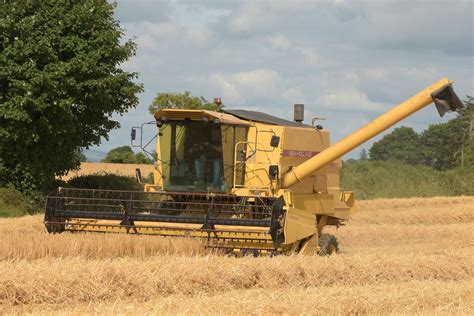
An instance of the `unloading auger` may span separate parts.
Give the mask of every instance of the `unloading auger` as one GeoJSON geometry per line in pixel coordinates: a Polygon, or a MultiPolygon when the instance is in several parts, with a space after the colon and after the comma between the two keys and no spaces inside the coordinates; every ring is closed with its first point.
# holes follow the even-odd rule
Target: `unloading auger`
{"type": "MultiPolygon", "coordinates": [[[[329,145],[329,132],[320,126],[303,124],[303,105],[295,105],[295,121],[288,121],[264,113],[244,110],[225,110],[221,112],[202,110],[162,109],[154,115],[158,129],[156,148],[157,157],[153,184],[146,184],[143,191],[126,191],[59,188],[47,196],[44,222],[49,233],[68,231],[114,232],[180,237],[197,237],[205,239],[207,247],[243,254],[259,254],[300,253],[330,255],[338,250],[337,239],[332,235],[323,233],[325,226],[340,226],[355,210],[353,192],[343,190],[339,187],[340,157],[427,105],[434,102],[441,116],[462,107],[462,103],[452,89],[452,82],[444,78],[405,101],[337,143],[329,145]]],[[[140,129],[132,128],[132,143],[140,129]]]]}

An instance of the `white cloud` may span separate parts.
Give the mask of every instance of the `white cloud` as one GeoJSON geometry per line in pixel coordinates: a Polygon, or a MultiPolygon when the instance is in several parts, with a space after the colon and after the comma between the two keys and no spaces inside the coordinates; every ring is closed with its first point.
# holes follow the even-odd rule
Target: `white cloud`
{"type": "MultiPolygon", "coordinates": [[[[118,15],[128,39],[136,35],[137,55],[123,65],[127,70],[141,73],[138,81],[144,83],[145,91],[140,97],[141,104],[132,114],[119,118],[124,127],[150,119],[146,109],[157,92],[186,90],[210,100],[220,94],[229,107],[247,106],[290,119],[292,115],[291,104],[299,102],[306,103],[307,117],[314,115],[329,117],[325,124],[332,132],[332,139],[343,137],[342,126],[361,126],[364,120],[376,117],[391,106],[400,102],[444,76],[456,81],[454,87],[460,97],[474,93],[473,56],[474,35],[472,13],[473,1],[406,2],[402,1],[327,1],[295,0],[222,1],[216,0],[196,1],[182,0],[159,1],[143,0],[138,2],[121,0],[117,5],[118,15]]],[[[435,110],[431,107],[402,122],[410,126],[425,126],[439,121],[435,110]]],[[[129,132],[128,128],[111,133],[112,148],[118,146],[129,132]]]]}
{"type": "Polygon", "coordinates": [[[280,83],[280,77],[275,71],[268,69],[256,69],[254,70],[225,75],[220,73],[214,73],[210,75],[210,81],[220,89],[223,99],[229,100],[229,102],[239,105],[246,103],[251,98],[273,98],[280,83]]]}
{"type": "Polygon", "coordinates": [[[306,65],[312,67],[318,67],[323,65],[322,59],[320,55],[315,52],[314,49],[309,49],[305,48],[300,50],[302,55],[303,55],[303,60],[305,64],[306,65]]]}
{"type": "Polygon", "coordinates": [[[383,103],[376,102],[370,101],[366,93],[360,91],[354,90],[350,90],[346,91],[339,91],[325,94],[321,96],[317,99],[316,104],[334,110],[352,110],[375,111],[381,111],[387,109],[387,105],[383,103]]]}
{"type": "Polygon", "coordinates": [[[386,79],[387,77],[388,72],[386,69],[376,67],[378,68],[372,68],[364,69],[363,71],[366,77],[370,80],[379,80],[386,79]]]}
{"type": "Polygon", "coordinates": [[[305,98],[301,90],[297,88],[288,88],[282,92],[282,97],[290,103],[305,103],[305,98]]]}
{"type": "Polygon", "coordinates": [[[273,48],[280,49],[284,49],[282,50],[288,49],[291,45],[290,41],[289,40],[286,36],[282,35],[275,35],[273,36],[267,37],[266,40],[273,48]]]}
{"type": "MultiPolygon", "coordinates": [[[[216,73],[211,74],[209,78],[212,85],[216,87],[221,94],[226,103],[232,106],[260,107],[267,104],[272,106],[272,114],[277,115],[274,108],[279,107],[286,108],[290,105],[296,103],[304,103],[306,98],[300,87],[292,86],[291,82],[284,81],[276,71],[269,69],[257,69],[249,71],[228,74],[216,73]]],[[[265,106],[261,109],[265,112],[265,106]]]]}
{"type": "Polygon", "coordinates": [[[154,22],[161,21],[167,21],[172,13],[173,9],[172,1],[164,0],[157,1],[153,0],[119,0],[115,13],[115,16],[123,23],[134,22],[141,21],[139,22],[148,21],[154,22]]]}
{"type": "Polygon", "coordinates": [[[254,32],[256,30],[267,30],[275,21],[275,16],[272,14],[268,14],[270,7],[269,3],[262,1],[255,1],[251,2],[247,2],[234,12],[236,13],[230,15],[228,22],[229,28],[231,32],[239,34],[246,34],[254,32]]]}
{"type": "Polygon", "coordinates": [[[235,82],[239,85],[246,88],[258,91],[267,90],[274,90],[279,82],[280,81],[280,77],[276,71],[269,69],[255,69],[255,70],[243,72],[239,72],[231,76],[231,80],[235,82]]]}
{"type": "Polygon", "coordinates": [[[191,42],[196,44],[203,45],[204,45],[208,43],[210,39],[212,34],[211,33],[206,27],[192,27],[194,28],[187,29],[185,32],[186,39],[191,42]]]}
{"type": "Polygon", "coordinates": [[[474,51],[472,43],[474,2],[470,1],[432,1],[428,3],[415,5],[411,2],[390,2],[361,8],[365,13],[366,20],[357,25],[358,33],[365,44],[374,47],[382,47],[393,49],[408,50],[412,52],[421,51],[428,53],[439,51],[455,55],[472,55],[474,51]]]}
{"type": "Polygon", "coordinates": [[[234,83],[232,83],[221,74],[212,74],[209,79],[211,83],[215,85],[220,92],[220,96],[224,101],[224,103],[237,104],[243,104],[245,101],[241,94],[239,93],[238,88],[234,83]]]}
{"type": "Polygon", "coordinates": [[[152,38],[156,40],[170,40],[175,38],[179,35],[181,31],[181,27],[171,22],[152,22],[145,21],[141,22],[136,22],[125,24],[129,35],[137,36],[136,37],[139,42],[141,37],[152,38]]]}

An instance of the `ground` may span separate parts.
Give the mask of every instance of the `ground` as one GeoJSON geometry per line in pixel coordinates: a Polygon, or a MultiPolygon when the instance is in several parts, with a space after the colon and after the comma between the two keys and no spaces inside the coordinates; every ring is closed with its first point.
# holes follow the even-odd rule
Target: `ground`
{"type": "Polygon", "coordinates": [[[63,314],[116,314],[165,314],[169,313],[202,314],[282,313],[297,314],[402,313],[470,314],[474,314],[474,197],[425,198],[362,201],[358,203],[358,212],[345,226],[329,231],[337,235],[340,243],[340,253],[329,258],[313,256],[280,256],[272,258],[233,258],[205,252],[200,242],[183,239],[174,240],[157,237],[90,234],[72,234],[50,235],[44,232],[41,215],[0,220],[0,314],[30,313],[63,314]]]}

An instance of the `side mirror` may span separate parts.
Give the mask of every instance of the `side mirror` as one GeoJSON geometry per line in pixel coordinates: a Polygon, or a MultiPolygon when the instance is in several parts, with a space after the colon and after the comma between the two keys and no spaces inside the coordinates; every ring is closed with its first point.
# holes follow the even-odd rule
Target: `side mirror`
{"type": "Polygon", "coordinates": [[[132,127],[130,135],[131,137],[131,146],[134,147],[140,147],[141,149],[142,143],[142,128],[140,127],[132,127]],[[137,143],[139,144],[136,144],[137,143]]]}
{"type": "Polygon", "coordinates": [[[269,174],[270,180],[276,180],[278,178],[279,174],[279,169],[278,165],[270,165],[269,168],[269,174]]]}
{"type": "Polygon", "coordinates": [[[279,146],[280,138],[279,136],[273,135],[270,142],[270,146],[275,148],[279,146]]]}

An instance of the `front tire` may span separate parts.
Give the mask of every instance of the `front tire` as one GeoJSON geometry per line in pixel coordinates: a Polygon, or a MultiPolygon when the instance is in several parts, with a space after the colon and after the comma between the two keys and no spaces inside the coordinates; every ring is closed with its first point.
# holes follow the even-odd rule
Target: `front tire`
{"type": "Polygon", "coordinates": [[[319,256],[330,256],[337,253],[339,250],[337,238],[334,235],[330,234],[322,234],[319,239],[318,245],[319,244],[320,249],[318,253],[319,256]]]}

